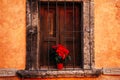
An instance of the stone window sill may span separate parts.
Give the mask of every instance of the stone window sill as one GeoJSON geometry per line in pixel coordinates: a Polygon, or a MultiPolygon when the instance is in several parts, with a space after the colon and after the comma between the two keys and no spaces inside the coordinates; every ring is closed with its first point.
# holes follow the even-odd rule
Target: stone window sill
{"type": "Polygon", "coordinates": [[[101,70],[102,69],[95,69],[93,70],[21,70],[17,71],[17,75],[22,78],[53,78],[66,77],[64,78],[70,77],[68,78],[73,77],[97,77],[102,73],[101,70]]]}

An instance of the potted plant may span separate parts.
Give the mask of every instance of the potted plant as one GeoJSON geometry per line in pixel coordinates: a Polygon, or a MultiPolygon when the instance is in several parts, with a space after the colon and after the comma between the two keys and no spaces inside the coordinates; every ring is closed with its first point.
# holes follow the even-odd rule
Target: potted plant
{"type": "Polygon", "coordinates": [[[64,66],[64,62],[65,63],[70,60],[71,60],[71,58],[69,54],[69,50],[64,46],[60,44],[59,44],[55,46],[52,46],[50,53],[50,57],[52,61],[55,61],[53,62],[57,65],[57,69],[61,70],[64,66]]]}

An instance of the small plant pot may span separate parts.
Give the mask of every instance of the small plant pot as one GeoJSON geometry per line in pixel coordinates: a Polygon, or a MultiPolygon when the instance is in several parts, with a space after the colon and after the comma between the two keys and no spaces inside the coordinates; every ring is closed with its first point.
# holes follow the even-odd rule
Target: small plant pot
{"type": "Polygon", "coordinates": [[[57,65],[57,69],[60,70],[64,69],[63,68],[63,63],[58,63],[57,65]]]}

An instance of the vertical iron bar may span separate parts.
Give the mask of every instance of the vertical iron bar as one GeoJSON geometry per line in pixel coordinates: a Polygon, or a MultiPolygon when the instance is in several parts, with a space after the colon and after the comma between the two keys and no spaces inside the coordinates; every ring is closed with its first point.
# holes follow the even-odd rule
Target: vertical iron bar
{"type": "Polygon", "coordinates": [[[57,11],[58,7],[57,9],[58,3],[57,5],[57,0],[56,1],[56,14],[55,12],[56,16],[56,38],[57,42],[56,40],[56,45],[59,44],[59,32],[58,19],[58,9],[57,11]]]}
{"type": "Polygon", "coordinates": [[[57,40],[56,44],[59,44],[59,32],[58,19],[58,10],[57,6],[58,8],[57,0],[56,1],[56,40],[57,40]]]}
{"type": "MultiPolygon", "coordinates": [[[[66,47],[67,47],[66,42],[66,0],[64,0],[64,42],[66,47]]],[[[65,70],[66,68],[66,63],[65,65],[65,70]]],[[[66,61],[65,60],[65,62],[66,62],[66,61]]]]}
{"type": "Polygon", "coordinates": [[[50,23],[49,18],[50,20],[49,16],[50,18],[49,13],[49,9],[50,5],[49,7],[50,3],[49,0],[48,1],[48,71],[49,69],[49,51],[50,47],[49,49],[50,43],[49,39],[50,37],[49,33],[50,29],[50,23]]]}
{"type": "MultiPolygon", "coordinates": [[[[39,16],[39,19],[40,19],[39,24],[40,24],[39,30],[41,31],[40,28],[41,28],[41,9],[40,8],[41,8],[41,1],[38,3],[38,12],[39,14],[38,15],[39,16]],[[40,10],[40,11],[39,10],[40,10]]],[[[39,51],[38,51],[38,54],[40,55],[41,53],[40,47],[42,46],[40,44],[41,42],[39,43],[39,51]]],[[[39,61],[38,62],[39,62],[39,67],[38,68],[41,69],[41,66],[39,61],[40,61],[41,56],[39,56],[39,61]]],[[[40,37],[39,35],[38,37],[40,37]]],[[[41,38],[40,39],[41,40],[41,38]]],[[[41,35],[41,34],[40,34],[41,35]]]]}
{"type": "MultiPolygon", "coordinates": [[[[64,0],[64,35],[66,36],[65,31],[66,33],[66,0],[64,0]]],[[[66,38],[65,39],[65,47],[66,45],[66,38]]]]}
{"type": "Polygon", "coordinates": [[[75,15],[74,10],[75,12],[74,7],[75,9],[74,4],[74,0],[73,1],[73,56],[74,60],[73,65],[73,70],[75,67],[75,38],[74,34],[75,36],[74,31],[75,33],[74,26],[75,28],[74,21],[74,13],[75,15]]]}
{"type": "MultiPolygon", "coordinates": [[[[33,64],[32,57],[32,33],[30,33],[31,41],[30,40],[31,44],[30,48],[31,46],[30,51],[30,64],[29,64],[32,70],[33,65],[31,64],[33,64]]],[[[31,17],[30,16],[31,19],[31,23],[30,21],[31,27],[31,31],[32,29],[32,0],[30,2],[30,11],[31,17]]]]}

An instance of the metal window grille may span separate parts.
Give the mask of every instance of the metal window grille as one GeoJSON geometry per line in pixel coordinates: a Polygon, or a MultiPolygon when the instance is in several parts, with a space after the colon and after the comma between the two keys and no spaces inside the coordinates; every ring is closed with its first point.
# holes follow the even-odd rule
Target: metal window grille
{"type": "MultiPolygon", "coordinates": [[[[49,70],[49,69],[53,69],[53,67],[51,68],[51,64],[49,60],[50,60],[49,55],[49,50],[52,44],[51,39],[52,38],[56,37],[57,38],[61,38],[59,37],[64,35],[63,40],[64,38],[64,44],[66,47],[70,47],[66,45],[69,45],[70,40],[67,43],[67,39],[72,39],[71,40],[71,44],[70,42],[71,45],[70,45],[72,50],[69,51],[71,51],[70,54],[72,57],[72,62],[68,64],[70,64],[71,65],[65,64],[65,69],[74,69],[79,68],[79,70],[82,66],[82,52],[83,54],[81,46],[83,44],[79,44],[82,43],[82,36],[83,32],[82,29],[82,25],[81,21],[82,17],[80,16],[82,16],[81,11],[82,13],[82,2],[78,2],[74,1],[75,0],[69,2],[65,0],[63,2],[57,1],[59,0],[53,1],[48,0],[46,1],[40,1],[39,4],[39,11],[40,11],[39,15],[40,21],[40,26],[42,30],[42,27],[46,27],[47,26],[46,30],[47,29],[48,29],[46,34],[48,34],[47,36],[44,35],[44,38],[46,38],[47,50],[46,48],[47,52],[47,55],[42,54],[44,53],[45,52],[40,52],[41,56],[40,58],[43,58],[39,60],[42,61],[43,61],[43,63],[42,65],[40,61],[40,69],[44,69],[44,68],[49,70]],[[54,20],[52,21],[51,22],[51,18],[50,14],[52,9],[54,13],[52,17],[55,16],[54,20]],[[44,58],[45,59],[47,59],[47,64],[44,64],[44,58]],[[59,25],[62,25],[63,30],[62,31],[62,35],[60,29],[62,27],[59,25]],[[42,14],[42,9],[44,8],[46,12],[43,12],[42,14]],[[61,16],[62,17],[63,23],[60,19],[61,16]],[[77,40],[76,36],[77,35],[77,37],[79,37],[81,37],[77,39],[79,40],[77,40]],[[77,48],[79,52],[79,53],[77,52],[76,47],[77,47],[77,48]],[[60,13],[60,9],[62,9],[62,12],[60,13]],[[47,20],[46,21],[42,19],[44,19],[47,18],[47,20]],[[69,26],[71,30],[69,32],[69,26]],[[42,66],[47,66],[46,68],[42,66]],[[43,17],[43,16],[47,16],[48,17],[43,17]],[[79,9],[78,10],[78,11],[75,10],[79,9]],[[63,15],[61,15],[59,14],[63,14],[63,15]],[[69,36],[66,35],[69,34],[69,36]],[[64,20],[63,17],[63,16],[64,16],[64,20]],[[68,20],[69,19],[70,19],[72,20],[68,20]],[[80,64],[75,64],[78,63],[80,64]],[[70,21],[70,23],[68,22],[70,21]],[[76,42],[80,42],[78,43],[76,42]],[[76,46],[77,44],[78,46],[76,46]],[[70,11],[67,11],[68,10],[70,11]],[[79,21],[76,21],[77,20],[79,21]],[[51,23],[52,22],[54,23],[51,23]],[[46,24],[48,25],[45,25],[46,24]],[[68,25],[69,24],[71,25],[68,25]],[[79,35],[81,36],[79,36],[78,35],[79,35]]],[[[57,39],[57,40],[54,45],[61,44],[61,39],[57,39]]],[[[42,32],[42,34],[44,34],[46,33],[42,32]]],[[[44,32],[44,29],[43,30],[44,32]]]]}

